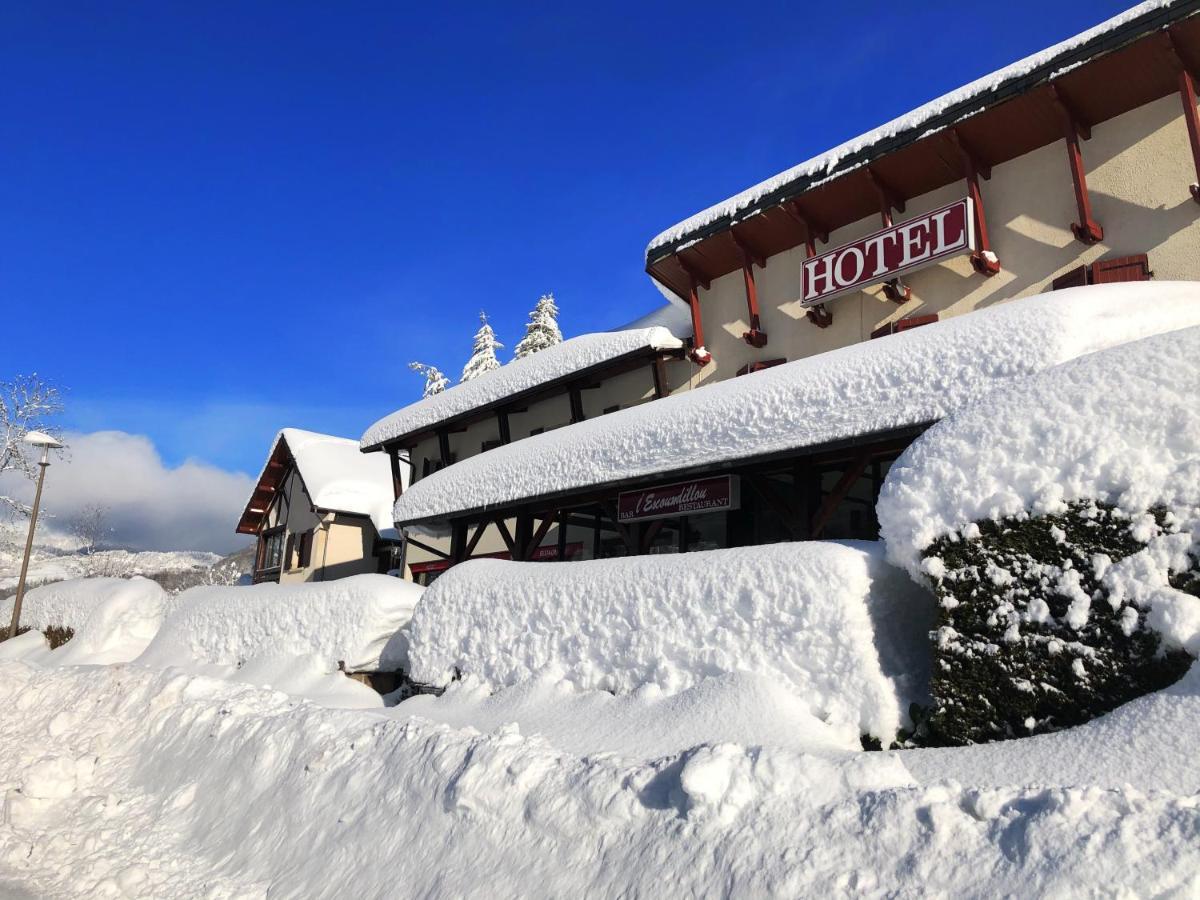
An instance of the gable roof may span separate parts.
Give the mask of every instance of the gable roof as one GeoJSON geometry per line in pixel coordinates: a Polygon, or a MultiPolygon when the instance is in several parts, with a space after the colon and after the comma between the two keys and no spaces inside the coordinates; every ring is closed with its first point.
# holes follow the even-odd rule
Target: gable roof
{"type": "MultiPolygon", "coordinates": [[[[363,454],[354,440],[293,428],[284,428],[276,436],[266,462],[237,527],[237,533],[257,533],[274,497],[288,472],[295,468],[315,509],[370,517],[380,536],[395,536],[390,513],[394,496],[389,459],[381,454],[363,454]]],[[[407,482],[407,466],[401,468],[403,479],[407,482]]]]}

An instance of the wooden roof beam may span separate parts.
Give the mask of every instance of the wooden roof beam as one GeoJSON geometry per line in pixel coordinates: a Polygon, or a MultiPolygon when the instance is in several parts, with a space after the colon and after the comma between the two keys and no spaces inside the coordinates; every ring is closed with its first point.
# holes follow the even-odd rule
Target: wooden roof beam
{"type": "Polygon", "coordinates": [[[761,250],[756,248],[746,237],[744,233],[739,231],[737,226],[732,226],[728,232],[740,256],[761,268],[765,268],[767,264],[767,258],[761,250]]]}
{"type": "Polygon", "coordinates": [[[881,219],[884,226],[888,227],[892,225],[891,210],[901,214],[905,212],[905,198],[892,186],[887,183],[872,167],[868,166],[864,171],[868,180],[879,198],[881,219]]]}
{"type": "Polygon", "coordinates": [[[706,290],[711,289],[711,279],[706,276],[701,272],[692,264],[683,259],[681,255],[675,254],[673,257],[688,279],[706,290]]]}
{"type": "Polygon", "coordinates": [[[1047,86],[1046,93],[1057,112],[1079,136],[1084,142],[1091,139],[1091,124],[1080,115],[1076,106],[1058,85],[1052,83],[1047,86]]]}
{"type": "Polygon", "coordinates": [[[817,240],[828,245],[830,228],[807,213],[801,205],[798,199],[793,198],[781,206],[786,215],[802,227],[807,251],[809,257],[816,255],[815,244],[817,240]]]}
{"type": "Polygon", "coordinates": [[[963,169],[967,174],[973,168],[976,173],[985,180],[991,180],[992,166],[985,160],[974,146],[963,136],[958,128],[952,128],[944,133],[947,139],[957,152],[963,165],[963,169]]]}

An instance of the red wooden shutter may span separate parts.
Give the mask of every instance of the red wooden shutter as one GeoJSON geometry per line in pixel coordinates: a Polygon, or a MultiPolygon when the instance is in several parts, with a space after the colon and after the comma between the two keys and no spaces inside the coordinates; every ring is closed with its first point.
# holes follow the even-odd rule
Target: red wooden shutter
{"type": "Polygon", "coordinates": [[[1098,261],[1091,265],[1091,284],[1141,281],[1150,280],[1152,273],[1149,268],[1147,254],[1143,254],[1098,261]]]}
{"type": "Polygon", "coordinates": [[[1085,265],[1081,265],[1055,278],[1051,283],[1051,289],[1056,290],[1073,287],[1088,285],[1088,267],[1085,265]]]}
{"type": "Polygon", "coordinates": [[[776,366],[787,362],[786,358],[778,358],[774,359],[754,362],[746,365],[737,370],[736,375],[741,376],[776,366]]]}
{"type": "Polygon", "coordinates": [[[936,313],[920,316],[913,316],[883,325],[871,332],[870,338],[875,339],[937,322],[940,316],[936,313]]]}

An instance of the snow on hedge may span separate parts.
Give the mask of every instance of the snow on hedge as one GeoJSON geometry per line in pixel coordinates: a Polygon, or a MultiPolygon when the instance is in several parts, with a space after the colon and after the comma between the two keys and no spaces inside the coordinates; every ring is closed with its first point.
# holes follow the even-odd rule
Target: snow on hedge
{"type": "MultiPolygon", "coordinates": [[[[652,239],[646,249],[647,260],[660,248],[688,237],[706,226],[723,219],[736,218],[739,213],[794,182],[809,181],[803,190],[810,190],[831,179],[854,170],[841,165],[847,157],[905,133],[913,133],[922,137],[935,132],[917,130],[953,107],[966,103],[970,104],[958,122],[978,112],[991,102],[991,95],[1003,85],[1062,59],[1072,51],[1138,17],[1171,5],[1172,0],[1152,0],[1140,4],[1090,29],[954,90],[897,118],[764,181],[730,198],[712,206],[665,230],[652,239]]],[[[1058,75],[1073,66],[1061,63],[1051,75],[1058,75]]]]}
{"type": "Polygon", "coordinates": [[[555,564],[478,560],[455,566],[428,588],[410,625],[412,678],[445,685],[457,670],[496,685],[511,685],[548,670],[579,688],[631,692],[649,685],[671,695],[713,676],[744,670],[777,679],[795,691],[817,716],[836,729],[872,734],[887,743],[905,718],[909,700],[920,697],[933,600],[883,560],[879,544],[816,542],[555,564]]]}
{"type": "Polygon", "coordinates": [[[395,670],[405,665],[407,654],[405,637],[397,633],[408,621],[423,589],[411,583],[383,575],[365,574],[327,582],[291,584],[261,584],[249,587],[202,586],[180,593],[169,616],[139,662],[159,667],[193,660],[235,667],[253,658],[272,655],[315,656],[332,672],[341,661],[349,671],[395,670]]]}
{"type": "Polygon", "coordinates": [[[1018,300],[878,340],[863,342],[592,419],[470,457],[416,482],[395,502],[395,519],[402,523],[442,517],[454,512],[495,506],[542,495],[820,444],[935,421],[1001,384],[1091,352],[1166,331],[1200,324],[1200,283],[1148,282],[1069,289],[1018,300]]]}
{"type": "MultiPolygon", "coordinates": [[[[64,663],[85,662],[98,664],[128,661],[138,656],[154,636],[168,608],[170,597],[156,582],[140,577],[128,578],[78,578],[39,587],[26,592],[22,603],[21,624],[39,632],[52,627],[73,629],[74,637],[56,653],[55,659],[64,663]]],[[[0,604],[0,618],[6,626],[11,619],[14,598],[10,597],[0,604]]]]}
{"type": "Polygon", "coordinates": [[[1144,608],[1159,600],[1150,621],[1173,642],[1200,656],[1200,624],[1191,604],[1166,584],[1170,572],[1187,569],[1186,554],[1200,545],[1200,356],[1200,327],[1153,337],[1086,356],[995,391],[926,432],[893,464],[880,496],[878,514],[890,559],[915,574],[939,575],[937,559],[922,560],[923,551],[938,537],[955,534],[972,538],[976,522],[1013,516],[1062,513],[1072,501],[1096,501],[1114,505],[1141,541],[1150,541],[1145,550],[1097,571],[1117,603],[1131,594],[1144,608]],[[1162,533],[1147,511],[1158,504],[1172,510],[1172,533],[1162,533]]]}
{"type": "Polygon", "coordinates": [[[490,406],[518,393],[639,350],[678,350],[684,343],[663,326],[650,327],[581,335],[526,357],[513,360],[498,369],[407,406],[374,423],[363,435],[360,443],[362,448],[376,447],[399,436],[434,426],[454,416],[490,406]]]}

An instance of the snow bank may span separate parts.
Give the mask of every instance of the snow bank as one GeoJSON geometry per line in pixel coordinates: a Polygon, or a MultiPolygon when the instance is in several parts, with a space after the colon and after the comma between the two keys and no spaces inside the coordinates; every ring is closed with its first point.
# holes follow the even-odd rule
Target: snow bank
{"type": "Polygon", "coordinates": [[[167,666],[190,660],[237,666],[262,655],[317,656],[328,672],[334,670],[341,661],[349,671],[393,670],[405,666],[407,650],[404,636],[396,633],[408,622],[423,589],[411,583],[383,575],[367,574],[327,582],[283,585],[263,584],[250,587],[203,586],[190,589],[178,596],[172,611],[139,662],[154,666],[167,666]]]}
{"type": "MultiPolygon", "coordinates": [[[[1052,64],[1056,64],[1053,72],[1047,70],[1046,77],[1052,77],[1074,67],[1066,58],[1072,51],[1134,19],[1171,5],[1172,0],[1153,0],[1140,4],[1094,27],[1058,44],[1027,57],[946,94],[875,129],[858,136],[820,155],[799,164],[736,195],[696,214],[664,231],[651,240],[645,252],[648,260],[661,248],[692,235],[706,226],[723,219],[737,220],[738,214],[800,180],[808,182],[789,193],[794,195],[814,188],[837,176],[843,175],[871,160],[864,160],[853,166],[842,165],[847,158],[877,145],[886,140],[908,133],[915,139],[937,132],[928,128],[931,121],[954,107],[966,105],[957,121],[967,118],[983,109],[992,99],[990,95],[1009,82],[1052,64]]],[[[949,127],[954,122],[946,122],[941,128],[949,127]]]]}
{"type": "Polygon", "coordinates": [[[452,568],[428,588],[410,624],[412,678],[445,685],[457,670],[496,685],[511,685],[547,670],[580,688],[630,692],[648,685],[670,695],[692,687],[709,677],[743,670],[779,680],[801,697],[813,713],[835,729],[872,734],[887,742],[893,737],[912,698],[920,696],[933,599],[884,562],[880,545],[812,542],[691,553],[554,564],[475,560],[452,568]]]}
{"type": "MultiPolygon", "coordinates": [[[[398,888],[414,896],[768,896],[1058,896],[1121,893],[1161,896],[1193,894],[1200,874],[1200,785],[1193,765],[1184,784],[1151,794],[1138,786],[1140,766],[1121,787],[1068,786],[1053,769],[1038,772],[1041,787],[982,788],[950,782],[915,784],[903,765],[915,755],[849,753],[837,758],[725,743],[703,745],[664,759],[630,763],[602,755],[576,756],[510,726],[486,733],[426,722],[300,705],[279,694],[192,676],[133,668],[43,669],[0,663],[0,871],[49,897],[322,896],[391,897],[398,888]]],[[[1180,726],[1197,742],[1199,718],[1142,720],[1145,729],[1180,726]]],[[[978,749],[1020,760],[1026,741],[1014,741],[978,749]]]]}
{"type": "Polygon", "coordinates": [[[403,435],[434,426],[454,416],[489,406],[506,398],[571,374],[640,350],[674,350],[682,348],[683,342],[664,327],[656,325],[651,327],[581,335],[521,359],[516,359],[489,373],[412,404],[374,423],[362,436],[361,448],[372,448],[403,435]]]}
{"type": "MultiPolygon", "coordinates": [[[[1200,514],[1200,379],[1200,328],[1188,328],[1085,356],[997,390],[930,429],[909,448],[891,468],[879,499],[878,514],[890,560],[919,575],[922,552],[939,536],[963,532],[971,523],[1025,514],[1059,514],[1073,500],[1098,500],[1138,517],[1156,503],[1175,509],[1182,525],[1200,514]]],[[[1151,561],[1139,553],[1136,562],[1123,560],[1111,578],[1151,561]]],[[[1192,539],[1182,534],[1172,539],[1186,550],[1192,539]]],[[[1130,525],[1150,529],[1152,524],[1137,518],[1130,525]]]]}
{"type": "Polygon", "coordinates": [[[1200,283],[1149,282],[1068,289],[1015,301],[882,339],[857,344],[672,396],[527,439],[461,461],[413,484],[395,503],[395,519],[401,523],[440,518],[463,510],[487,508],[541,495],[805,447],[929,422],[943,417],[995,387],[1084,354],[1159,333],[1200,324],[1200,283]]]}
{"type": "MultiPolygon", "coordinates": [[[[74,636],[68,643],[54,652],[55,661],[62,664],[91,663],[97,664],[123,662],[137,657],[147,646],[163,620],[170,598],[156,582],[140,577],[128,578],[79,578],[35,588],[25,594],[22,605],[21,624],[41,632],[50,627],[65,627],[74,630],[74,636]]],[[[0,618],[6,623],[11,620],[13,598],[9,598],[0,605],[0,618]]]]}

